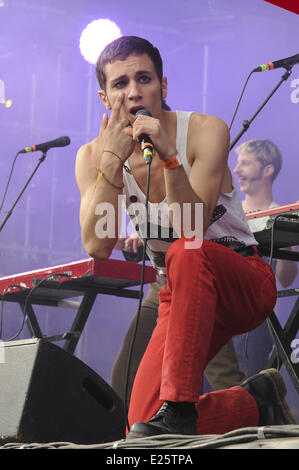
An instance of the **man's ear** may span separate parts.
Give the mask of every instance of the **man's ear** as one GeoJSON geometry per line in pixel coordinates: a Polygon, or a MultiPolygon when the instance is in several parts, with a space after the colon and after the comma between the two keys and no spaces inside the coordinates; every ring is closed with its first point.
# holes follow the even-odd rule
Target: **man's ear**
{"type": "Polygon", "coordinates": [[[165,100],[167,96],[167,88],[168,90],[167,83],[167,77],[163,77],[162,80],[161,87],[161,91],[162,99],[165,100]]]}
{"type": "Polygon", "coordinates": [[[265,166],[263,170],[264,174],[264,176],[268,177],[272,177],[273,174],[275,170],[275,168],[273,164],[269,164],[265,166]]]}
{"type": "Polygon", "coordinates": [[[112,109],[108,98],[104,90],[99,90],[98,93],[98,95],[103,103],[107,110],[111,110],[112,109]]]}

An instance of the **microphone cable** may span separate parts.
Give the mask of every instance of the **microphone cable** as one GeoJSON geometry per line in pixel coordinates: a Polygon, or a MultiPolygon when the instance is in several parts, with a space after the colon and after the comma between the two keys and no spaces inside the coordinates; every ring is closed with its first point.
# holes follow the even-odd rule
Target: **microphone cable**
{"type": "MultiPolygon", "coordinates": [[[[273,332],[273,328],[271,322],[271,320],[267,316],[266,322],[271,338],[272,336],[273,345],[275,349],[276,361],[276,368],[279,369],[281,365],[281,361],[279,351],[279,346],[275,336],[273,332]]],[[[275,226],[281,216],[281,214],[279,214],[274,217],[273,222],[271,227],[270,244],[270,251],[268,263],[272,268],[274,249],[274,242],[275,226]]]]}
{"type": "MultiPolygon", "coordinates": [[[[246,88],[248,83],[251,76],[255,71],[254,68],[248,75],[242,90],[238,101],[229,126],[229,130],[231,130],[234,121],[238,110],[242,99],[246,88]]],[[[249,333],[246,333],[245,340],[245,344],[244,348],[245,352],[245,359],[247,371],[247,376],[249,376],[249,364],[248,351],[248,347],[249,333]]],[[[231,144],[230,149],[231,151],[233,147],[231,144]]]]}
{"type": "Polygon", "coordinates": [[[139,301],[138,308],[136,316],[136,322],[134,327],[133,332],[129,353],[127,365],[124,399],[125,414],[127,427],[128,431],[130,431],[130,427],[128,417],[128,407],[129,409],[128,397],[129,375],[134,347],[135,341],[137,335],[138,325],[140,317],[141,310],[143,298],[144,278],[146,256],[146,252],[148,237],[148,205],[149,199],[150,177],[150,173],[151,159],[150,161],[146,161],[147,165],[147,178],[146,182],[145,205],[146,231],[144,241],[143,251],[142,255],[141,274],[140,286],[139,295],[139,301]]]}
{"type": "Polygon", "coordinates": [[[3,207],[4,203],[7,193],[8,189],[11,179],[14,168],[17,158],[20,153],[19,151],[15,156],[12,164],[10,172],[6,186],[2,199],[0,206],[0,213],[3,207]]]}
{"type": "Polygon", "coordinates": [[[229,130],[231,130],[231,128],[238,110],[244,93],[247,86],[249,80],[251,76],[254,72],[254,70],[252,70],[249,74],[246,80],[244,85],[240,96],[236,107],[230,124],[229,126],[229,130]]]}
{"type": "MultiPolygon", "coordinates": [[[[272,225],[270,230],[270,249],[269,258],[267,262],[273,270],[273,265],[274,244],[275,224],[276,226],[278,219],[282,216],[279,214],[274,217],[272,225]]],[[[274,336],[270,319],[267,316],[266,322],[270,336],[271,336],[275,350],[277,370],[281,364],[281,361],[279,355],[279,348],[275,336],[274,336]]],[[[247,375],[249,378],[249,364],[248,347],[249,333],[246,333],[245,340],[245,347],[244,345],[245,353],[245,358],[247,371],[247,375]]]]}

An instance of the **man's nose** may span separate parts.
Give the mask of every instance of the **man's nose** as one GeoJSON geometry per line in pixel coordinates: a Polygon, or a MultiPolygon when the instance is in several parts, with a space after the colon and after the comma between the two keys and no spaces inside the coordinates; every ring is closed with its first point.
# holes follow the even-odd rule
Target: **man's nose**
{"type": "Polygon", "coordinates": [[[135,99],[140,97],[141,96],[140,89],[138,85],[135,81],[134,81],[129,84],[128,97],[130,99],[135,99]]]}
{"type": "Polygon", "coordinates": [[[239,171],[239,164],[237,164],[233,170],[233,172],[237,174],[239,171]]]}

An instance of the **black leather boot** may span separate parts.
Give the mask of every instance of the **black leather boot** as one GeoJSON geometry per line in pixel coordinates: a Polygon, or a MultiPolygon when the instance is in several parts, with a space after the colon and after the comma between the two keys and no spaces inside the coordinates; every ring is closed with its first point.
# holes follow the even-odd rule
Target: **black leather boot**
{"type": "Polygon", "coordinates": [[[145,423],[141,422],[137,422],[132,425],[128,438],[138,438],[164,434],[197,435],[197,412],[194,403],[180,402],[173,402],[165,401],[160,409],[155,416],[145,423]]]}
{"type": "Polygon", "coordinates": [[[249,378],[240,385],[251,394],[257,403],[259,411],[259,426],[272,425],[276,425],[297,424],[285,399],[287,391],[285,384],[278,370],[274,369],[267,369],[249,378]]]}

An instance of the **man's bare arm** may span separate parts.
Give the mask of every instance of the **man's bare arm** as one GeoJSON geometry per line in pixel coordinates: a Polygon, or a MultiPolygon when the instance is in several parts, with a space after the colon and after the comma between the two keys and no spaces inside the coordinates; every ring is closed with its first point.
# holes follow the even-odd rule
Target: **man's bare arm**
{"type": "MultiPolygon", "coordinates": [[[[192,231],[196,220],[195,213],[195,203],[203,203],[203,236],[209,226],[210,220],[218,199],[224,176],[228,171],[227,161],[229,148],[229,130],[223,121],[215,117],[192,114],[190,121],[188,135],[188,153],[192,155],[191,173],[188,177],[182,166],[169,170],[164,170],[167,201],[170,208],[170,217],[175,231],[183,237],[183,216],[178,223],[172,211],[172,207],[179,205],[180,214],[183,215],[183,203],[190,203],[192,208],[191,213],[191,219],[189,225],[192,231]]],[[[159,120],[146,116],[141,116],[134,122],[132,130],[126,130],[136,139],[143,133],[148,135],[152,140],[161,160],[167,161],[176,155],[176,149],[159,120]]]]}
{"type": "Polygon", "coordinates": [[[123,163],[130,155],[135,145],[131,137],[127,136],[124,130],[127,123],[119,120],[119,112],[124,98],[119,98],[114,107],[109,122],[106,114],[101,123],[100,135],[90,143],[80,148],[76,158],[76,179],[81,196],[80,215],[80,220],[82,239],[86,252],[94,258],[105,259],[109,257],[116,243],[119,230],[118,223],[118,196],[122,194],[123,178],[123,166],[119,158],[115,157],[110,153],[104,151],[108,149],[123,157],[123,163]],[[113,236],[105,236],[101,237],[97,231],[97,227],[101,219],[107,214],[98,210],[103,209],[108,205],[114,210],[109,213],[111,223],[115,229],[113,236]],[[104,175],[99,180],[100,174],[99,168],[104,175]],[[111,216],[115,218],[111,221],[111,216]]]}
{"type": "Polygon", "coordinates": [[[191,227],[193,227],[196,220],[194,206],[197,203],[203,203],[203,236],[209,226],[212,215],[218,200],[225,173],[227,170],[227,164],[229,141],[229,133],[227,127],[220,119],[212,117],[206,117],[204,123],[198,121],[201,119],[195,115],[191,124],[189,141],[190,143],[190,150],[193,156],[193,162],[189,176],[188,178],[182,166],[172,170],[164,170],[168,204],[177,203],[181,206],[181,212],[182,214],[183,203],[190,203],[193,208],[191,212],[191,227]]]}
{"type": "MultiPolygon", "coordinates": [[[[276,263],[275,273],[277,277],[283,288],[289,287],[293,282],[297,276],[298,272],[297,262],[287,260],[279,259],[278,259],[276,263]]],[[[293,246],[286,249],[288,251],[294,251],[296,252],[298,247],[297,246],[293,246]]]]}

